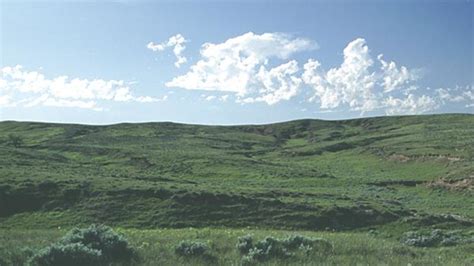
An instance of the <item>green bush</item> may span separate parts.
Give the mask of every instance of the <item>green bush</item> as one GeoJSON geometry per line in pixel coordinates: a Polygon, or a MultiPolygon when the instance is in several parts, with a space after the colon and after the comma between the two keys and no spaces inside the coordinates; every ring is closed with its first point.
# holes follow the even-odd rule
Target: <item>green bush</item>
{"type": "Polygon", "coordinates": [[[24,145],[24,141],[22,137],[17,135],[10,134],[8,135],[7,144],[12,146],[16,148],[18,148],[24,145]]]}
{"type": "Polygon", "coordinates": [[[240,237],[238,238],[238,242],[236,246],[240,253],[243,254],[247,254],[252,247],[253,247],[253,240],[251,235],[245,235],[247,236],[240,237]]]}
{"type": "Polygon", "coordinates": [[[310,238],[299,235],[294,235],[284,239],[277,239],[270,236],[254,244],[251,236],[245,236],[238,239],[237,247],[240,253],[244,255],[242,258],[242,265],[250,265],[276,258],[280,258],[281,259],[293,257],[296,251],[301,251],[305,254],[309,254],[315,250],[326,253],[332,250],[332,244],[326,240],[319,238],[310,238]]]}
{"type": "Polygon", "coordinates": [[[175,253],[180,256],[188,257],[201,256],[205,255],[209,250],[209,248],[207,244],[202,242],[194,241],[181,241],[175,248],[175,253]]]}
{"type": "Polygon", "coordinates": [[[60,241],[60,243],[65,244],[80,243],[93,249],[101,251],[104,260],[113,262],[117,261],[122,262],[130,262],[136,255],[135,250],[129,246],[127,239],[122,235],[116,233],[110,227],[102,225],[91,225],[90,227],[82,229],[75,228],[67,233],[60,241]]]}
{"type": "Polygon", "coordinates": [[[249,250],[248,254],[243,256],[241,260],[242,265],[254,265],[260,263],[258,262],[263,262],[271,258],[271,257],[268,252],[268,250],[264,250],[254,247],[249,250]]]}
{"type": "Polygon", "coordinates": [[[34,250],[28,247],[24,247],[22,248],[14,246],[4,245],[5,243],[0,243],[0,265],[25,265],[29,258],[33,256],[34,254],[34,250]]]}
{"type": "Polygon", "coordinates": [[[110,227],[102,225],[91,225],[90,227],[83,229],[76,228],[68,232],[61,240],[54,244],[41,250],[31,258],[31,264],[43,266],[64,265],[107,265],[111,263],[129,263],[136,258],[136,253],[134,249],[130,247],[127,240],[121,235],[114,232],[110,227]]]}
{"type": "Polygon", "coordinates": [[[432,231],[425,233],[415,231],[411,231],[407,232],[402,236],[401,241],[402,243],[410,246],[423,247],[449,246],[452,246],[460,244],[474,242],[473,238],[469,238],[464,236],[459,232],[455,231],[444,232],[440,229],[436,229],[432,231]]]}
{"type": "Polygon", "coordinates": [[[289,251],[289,247],[286,245],[285,240],[280,240],[273,237],[266,237],[266,238],[256,243],[254,248],[251,251],[253,250],[253,252],[249,252],[249,254],[254,254],[258,261],[263,261],[269,258],[282,258],[289,257],[292,255],[289,251]]]}
{"type": "Polygon", "coordinates": [[[80,243],[66,244],[62,244],[56,243],[44,249],[40,250],[37,254],[32,257],[31,264],[40,266],[67,265],[72,266],[91,265],[91,266],[104,264],[101,256],[102,254],[100,250],[93,249],[86,246],[80,243]]]}

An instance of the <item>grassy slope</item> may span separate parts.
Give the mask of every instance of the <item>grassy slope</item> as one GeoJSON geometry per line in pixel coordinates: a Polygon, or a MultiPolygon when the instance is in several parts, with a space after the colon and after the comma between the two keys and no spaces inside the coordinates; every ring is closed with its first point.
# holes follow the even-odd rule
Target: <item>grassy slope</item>
{"type": "Polygon", "coordinates": [[[427,227],[472,230],[474,226],[467,220],[474,218],[474,199],[471,186],[474,173],[474,115],[434,115],[428,116],[386,117],[339,121],[304,120],[260,126],[204,126],[167,123],[123,124],[98,126],[13,122],[0,122],[0,228],[13,229],[69,227],[75,225],[99,222],[115,226],[133,228],[226,227],[241,228],[246,226],[275,229],[322,230],[352,230],[363,231],[372,228],[379,230],[381,238],[396,238],[405,231],[427,227]],[[15,148],[7,141],[10,134],[22,137],[25,144],[15,148]],[[431,186],[432,181],[444,179],[440,186],[431,186]],[[447,189],[448,185],[459,189],[447,189]]]}
{"type": "MultiPolygon", "coordinates": [[[[127,236],[133,246],[137,248],[140,258],[140,265],[240,265],[241,256],[236,248],[237,238],[249,234],[256,240],[260,240],[268,236],[283,238],[295,233],[295,231],[273,230],[235,229],[185,228],[187,229],[154,229],[148,230],[126,229],[115,230],[127,236]],[[211,254],[218,259],[213,264],[202,258],[196,258],[184,259],[174,254],[174,247],[182,240],[193,240],[207,243],[211,250],[211,254]]],[[[473,253],[474,249],[474,244],[451,247],[425,249],[408,247],[396,242],[378,238],[366,233],[297,231],[297,233],[310,237],[321,237],[331,242],[334,248],[332,252],[326,253],[312,252],[307,255],[297,254],[297,256],[290,259],[275,259],[257,265],[410,265],[440,265],[447,266],[472,265],[474,261],[473,253]]],[[[3,258],[22,266],[26,258],[22,255],[22,248],[26,246],[32,249],[39,249],[57,240],[66,233],[66,230],[48,229],[50,230],[12,230],[4,235],[0,234],[0,256],[0,266],[3,258]],[[2,245],[11,252],[2,255],[2,245]]]]}

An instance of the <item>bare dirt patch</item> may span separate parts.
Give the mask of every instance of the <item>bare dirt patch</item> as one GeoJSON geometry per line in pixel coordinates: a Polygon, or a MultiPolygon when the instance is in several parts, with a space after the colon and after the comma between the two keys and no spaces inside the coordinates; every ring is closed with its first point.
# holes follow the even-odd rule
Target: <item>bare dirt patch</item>
{"type": "Polygon", "coordinates": [[[393,161],[400,162],[404,163],[409,161],[410,159],[410,157],[404,155],[398,154],[393,154],[388,157],[388,160],[393,161]]]}
{"type": "Polygon", "coordinates": [[[431,188],[441,188],[451,190],[462,191],[466,191],[474,192],[474,175],[471,176],[467,178],[454,180],[440,179],[430,182],[427,183],[427,186],[431,188]]]}

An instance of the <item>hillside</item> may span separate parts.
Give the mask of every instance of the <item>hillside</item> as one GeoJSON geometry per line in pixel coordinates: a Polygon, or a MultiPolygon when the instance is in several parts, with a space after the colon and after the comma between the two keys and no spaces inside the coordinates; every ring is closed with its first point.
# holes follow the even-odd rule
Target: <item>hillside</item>
{"type": "Polygon", "coordinates": [[[441,115],[370,118],[340,121],[303,120],[265,125],[231,126],[208,126],[162,123],[120,124],[104,126],[18,122],[0,122],[0,228],[50,228],[97,222],[115,226],[141,228],[174,227],[245,227],[316,230],[344,230],[379,226],[390,231],[429,225],[453,228],[471,227],[474,214],[473,182],[474,178],[474,115],[441,115]]]}

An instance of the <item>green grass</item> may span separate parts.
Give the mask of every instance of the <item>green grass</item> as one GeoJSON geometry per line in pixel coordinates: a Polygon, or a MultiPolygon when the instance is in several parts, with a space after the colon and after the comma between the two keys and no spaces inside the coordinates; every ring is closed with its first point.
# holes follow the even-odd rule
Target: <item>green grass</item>
{"type": "MultiPolygon", "coordinates": [[[[302,120],[268,125],[208,126],[165,123],[120,124],[105,126],[19,122],[8,121],[0,122],[0,228],[6,237],[35,229],[53,232],[49,229],[104,223],[130,232],[133,241],[140,241],[139,233],[166,227],[167,237],[180,231],[171,228],[219,228],[215,232],[236,232],[248,226],[277,234],[283,230],[307,230],[316,235],[328,229],[337,231],[327,237],[343,243],[344,237],[355,239],[376,229],[380,237],[372,240],[375,246],[383,246],[384,240],[397,246],[399,237],[406,231],[437,228],[473,231],[474,208],[473,185],[474,173],[474,115],[441,115],[368,118],[340,121],[302,120]],[[21,137],[22,145],[13,145],[10,136],[21,137]],[[441,180],[448,185],[433,187],[430,183],[441,180]],[[450,187],[450,182],[468,185],[450,187]]],[[[366,261],[376,263],[378,257],[388,258],[390,251],[388,247],[380,249],[375,257],[354,259],[354,263],[366,261]]],[[[329,258],[329,264],[349,262],[342,254],[329,258]]],[[[404,264],[408,259],[401,257],[390,260],[387,264],[404,264]]],[[[459,262],[456,248],[447,251],[453,261],[459,262]]],[[[417,258],[421,264],[432,262],[424,255],[417,258]]],[[[230,250],[229,259],[236,261],[230,250]]],[[[181,236],[172,241],[178,241],[187,237],[181,236]]],[[[355,249],[358,244],[348,241],[355,249]]],[[[354,251],[353,257],[363,256],[354,251]]],[[[39,234],[38,241],[47,234],[39,234]]],[[[152,233],[157,240],[162,236],[152,233]]],[[[460,254],[467,251],[461,247],[460,254]]]]}
{"type": "MultiPolygon", "coordinates": [[[[174,229],[158,229],[146,230],[117,228],[116,231],[126,235],[130,242],[138,251],[141,265],[209,265],[209,261],[198,257],[187,259],[177,256],[174,252],[175,247],[181,240],[193,240],[207,243],[211,250],[211,254],[218,259],[212,263],[219,265],[240,265],[241,256],[236,247],[238,237],[250,234],[256,240],[262,239],[268,236],[283,238],[296,233],[309,237],[316,237],[328,240],[333,246],[333,251],[322,253],[314,250],[307,254],[299,254],[295,257],[287,259],[273,259],[260,265],[286,265],[290,264],[301,265],[420,265],[470,265],[473,261],[474,244],[463,245],[455,247],[433,248],[414,248],[405,246],[394,240],[387,240],[368,233],[295,231],[243,229],[194,228],[174,229]]],[[[28,247],[34,251],[54,242],[66,233],[66,229],[51,229],[49,230],[0,230],[0,250],[11,249],[9,254],[0,254],[9,259],[15,258],[15,254],[21,254],[20,247],[28,247]]],[[[16,258],[21,262],[27,258],[16,258]]]]}

